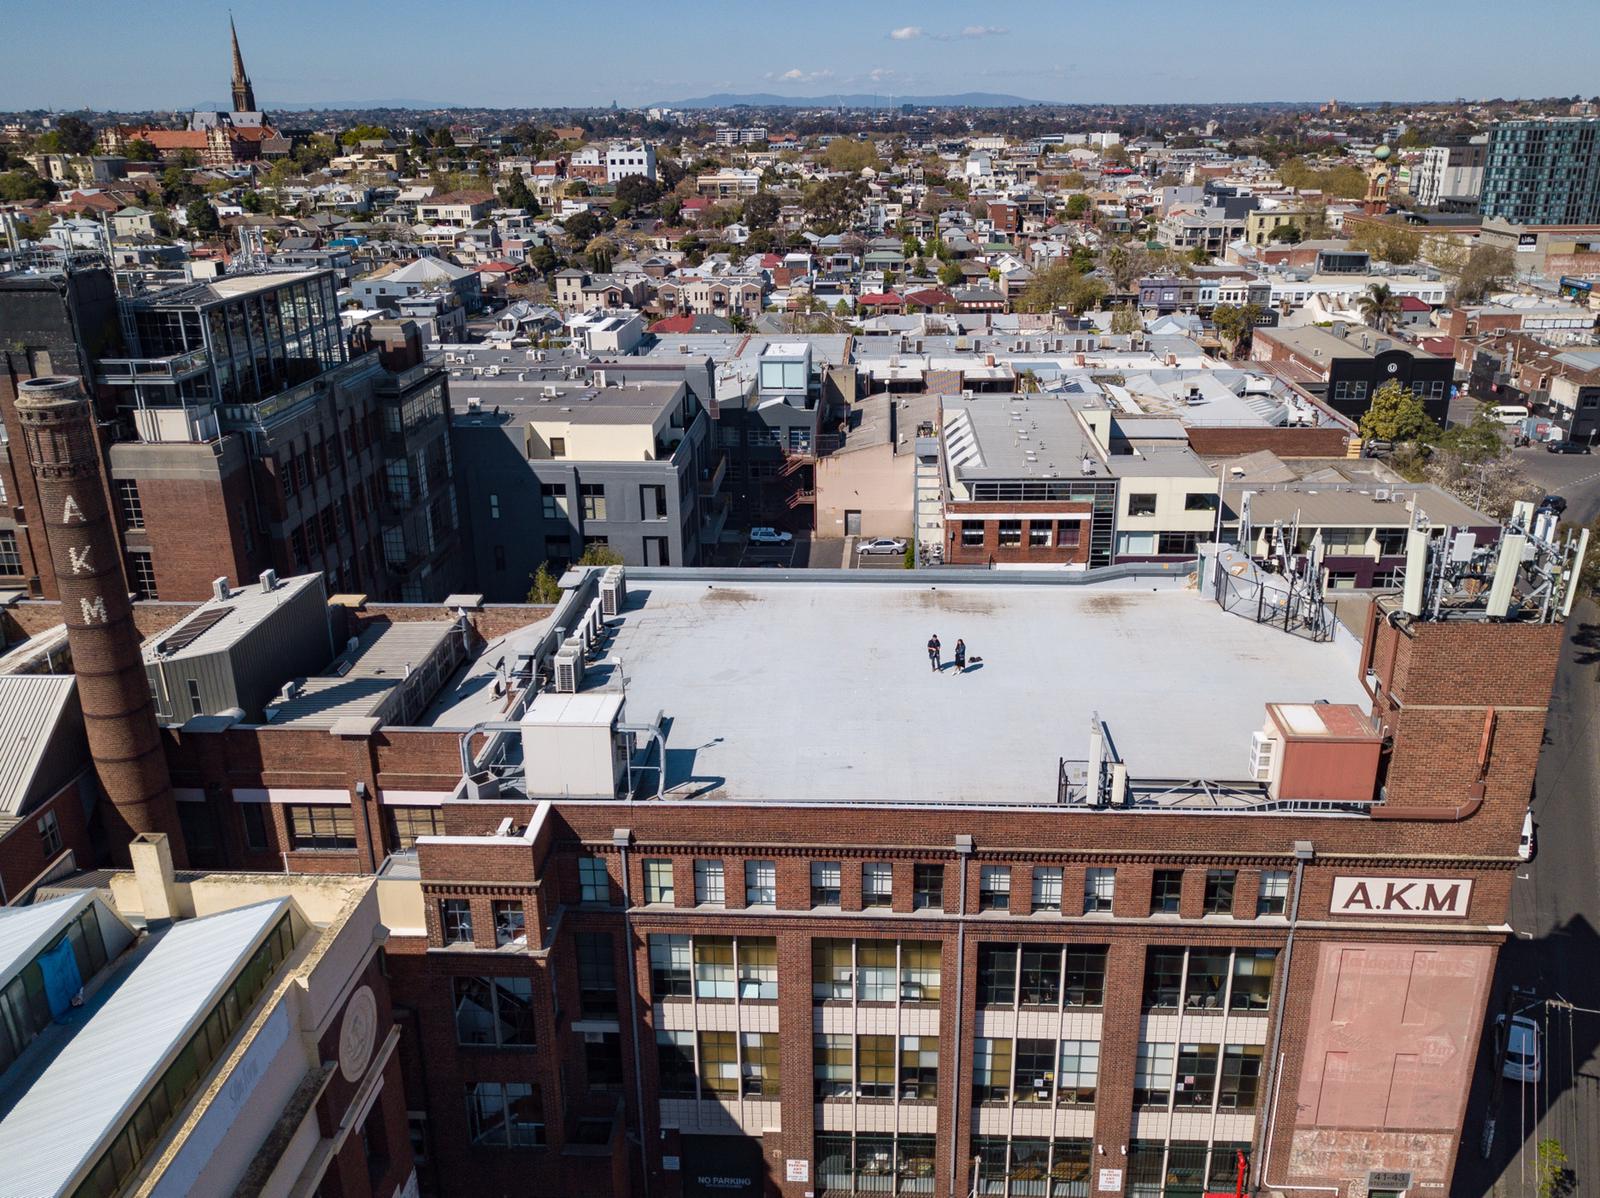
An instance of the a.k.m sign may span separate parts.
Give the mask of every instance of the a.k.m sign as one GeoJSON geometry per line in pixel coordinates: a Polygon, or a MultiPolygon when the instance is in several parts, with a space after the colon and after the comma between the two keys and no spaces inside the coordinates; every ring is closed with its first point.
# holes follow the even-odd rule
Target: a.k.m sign
{"type": "Polygon", "coordinates": [[[1336,876],[1333,882],[1331,909],[1333,915],[1373,915],[1464,918],[1467,914],[1472,887],[1470,879],[1386,877],[1354,877],[1336,876]]]}

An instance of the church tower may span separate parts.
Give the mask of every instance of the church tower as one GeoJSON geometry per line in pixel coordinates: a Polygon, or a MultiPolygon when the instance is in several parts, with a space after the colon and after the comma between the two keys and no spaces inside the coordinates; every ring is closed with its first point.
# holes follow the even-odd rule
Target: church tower
{"type": "Polygon", "coordinates": [[[253,88],[245,70],[235,28],[230,13],[230,33],[232,45],[232,81],[231,85],[233,110],[237,112],[257,112],[253,88]]]}

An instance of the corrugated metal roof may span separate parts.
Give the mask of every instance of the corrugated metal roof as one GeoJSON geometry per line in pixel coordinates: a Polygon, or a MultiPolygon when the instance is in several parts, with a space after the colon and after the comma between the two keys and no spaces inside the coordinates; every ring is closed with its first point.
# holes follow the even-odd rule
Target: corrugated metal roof
{"type": "Polygon", "coordinates": [[[0,675],[0,815],[15,817],[24,814],[22,807],[36,771],[49,746],[50,740],[75,690],[75,678],[71,675],[0,675]]]}
{"type": "Polygon", "coordinates": [[[117,1129],[234,976],[262,936],[291,905],[286,897],[175,924],[131,971],[104,1005],[81,1027],[0,1124],[0,1160],[6,1161],[4,1189],[9,1194],[48,1198],[67,1192],[82,1168],[97,1158],[110,1134],[117,1129]]]}
{"type": "Polygon", "coordinates": [[[4,986],[33,959],[41,945],[50,938],[93,899],[89,892],[23,907],[0,907],[0,989],[4,986]]]}

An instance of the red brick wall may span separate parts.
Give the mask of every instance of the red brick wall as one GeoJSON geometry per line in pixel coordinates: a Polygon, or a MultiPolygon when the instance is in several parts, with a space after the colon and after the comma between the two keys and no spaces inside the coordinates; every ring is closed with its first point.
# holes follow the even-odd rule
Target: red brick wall
{"type": "Polygon", "coordinates": [[[953,564],[1005,564],[1024,563],[1085,564],[1088,560],[1090,535],[1089,520],[1077,522],[1077,544],[1059,545],[1059,522],[1051,517],[1040,520],[1050,526],[1050,547],[1030,547],[1031,513],[1091,512],[1091,505],[1083,503],[1054,502],[1041,504],[1017,503],[963,503],[950,505],[945,512],[945,560],[953,564]],[[1015,548],[999,544],[999,522],[1019,518],[1022,523],[1021,544],[1015,548]],[[984,525],[984,540],[981,546],[962,545],[962,525],[980,519],[984,525]]]}
{"type": "Polygon", "coordinates": [[[1236,456],[1267,449],[1282,458],[1342,458],[1346,456],[1348,439],[1352,434],[1342,428],[1254,428],[1200,427],[1192,426],[1187,430],[1190,446],[1196,453],[1206,456],[1236,456]]]}
{"type": "Polygon", "coordinates": [[[254,555],[245,551],[243,523],[254,508],[244,470],[223,478],[202,479],[142,477],[137,480],[145,528],[124,533],[129,550],[149,549],[156,576],[157,594],[161,600],[203,601],[211,597],[213,580],[225,575],[234,586],[252,583],[266,564],[265,547],[258,538],[254,555]]]}
{"type": "Polygon", "coordinates": [[[96,786],[92,775],[86,771],[18,821],[0,836],[0,901],[12,902],[27,885],[36,880],[54,858],[47,857],[36,823],[49,811],[55,812],[63,850],[73,850],[78,868],[87,869],[99,864],[94,853],[84,809],[83,792],[96,786]]]}

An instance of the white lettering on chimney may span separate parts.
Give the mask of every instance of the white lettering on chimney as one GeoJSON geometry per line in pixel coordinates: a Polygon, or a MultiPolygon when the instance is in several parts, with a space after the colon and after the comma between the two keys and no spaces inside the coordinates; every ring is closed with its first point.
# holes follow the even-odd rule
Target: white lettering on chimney
{"type": "Polygon", "coordinates": [[[109,618],[106,606],[103,597],[97,595],[92,599],[80,599],[80,604],[83,620],[87,623],[107,623],[109,618]]]}
{"type": "Polygon", "coordinates": [[[62,524],[72,523],[75,517],[78,522],[85,522],[85,518],[81,510],[72,496],[68,495],[65,500],[63,511],[62,524]]]}
{"type": "Polygon", "coordinates": [[[85,545],[80,548],[69,546],[68,553],[73,575],[85,572],[92,572],[93,568],[89,558],[92,550],[92,545],[85,545]]]}
{"type": "Polygon", "coordinates": [[[1334,915],[1386,915],[1463,918],[1468,914],[1472,885],[1469,879],[1410,878],[1404,877],[1334,877],[1330,912],[1334,915]]]}

